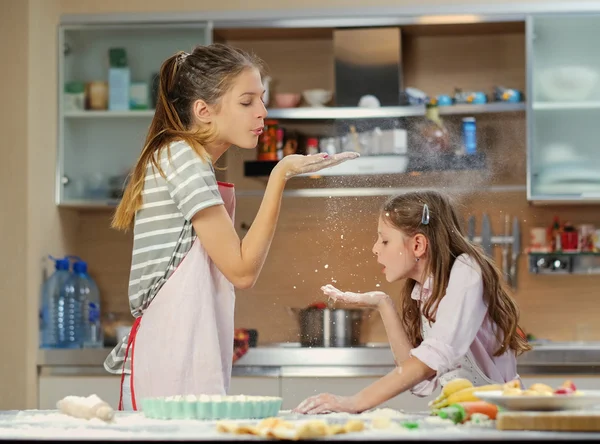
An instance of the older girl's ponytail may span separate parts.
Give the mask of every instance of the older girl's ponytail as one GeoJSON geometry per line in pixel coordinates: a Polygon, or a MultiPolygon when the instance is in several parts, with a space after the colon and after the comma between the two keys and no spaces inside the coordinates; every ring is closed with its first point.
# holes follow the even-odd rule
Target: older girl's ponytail
{"type": "MultiPolygon", "coordinates": [[[[177,73],[181,51],[164,61],[159,72],[159,82],[158,95],[155,113],[148,132],[143,149],[132,172],[130,173],[123,197],[116,210],[111,224],[113,228],[125,231],[133,225],[135,214],[142,204],[142,193],[144,186],[147,164],[152,161],[157,147],[161,145],[166,139],[167,128],[170,127],[182,132],[183,130],[180,119],[173,105],[168,99],[169,93],[172,89],[177,73]]],[[[159,164],[158,171],[162,171],[159,164]]]]}

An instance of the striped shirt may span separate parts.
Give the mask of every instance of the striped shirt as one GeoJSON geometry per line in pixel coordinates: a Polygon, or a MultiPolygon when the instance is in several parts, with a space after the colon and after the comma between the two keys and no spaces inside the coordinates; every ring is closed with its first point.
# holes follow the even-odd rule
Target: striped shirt
{"type": "MultiPolygon", "coordinates": [[[[140,317],[189,251],[196,237],[191,220],[196,213],[208,207],[223,204],[212,164],[201,159],[186,142],[175,142],[161,152],[160,163],[166,178],[161,175],[150,163],[147,167],[144,188],[142,192],[143,203],[135,216],[133,249],[128,292],[130,309],[134,317],[140,317]]],[[[123,365],[128,337],[124,337],[114,348],[104,362],[105,369],[112,374],[130,373],[130,359],[123,365]]]]}

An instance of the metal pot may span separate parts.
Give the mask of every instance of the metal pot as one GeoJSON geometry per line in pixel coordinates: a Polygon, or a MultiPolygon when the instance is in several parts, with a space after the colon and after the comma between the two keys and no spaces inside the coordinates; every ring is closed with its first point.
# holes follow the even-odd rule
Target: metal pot
{"type": "Polygon", "coordinates": [[[302,309],[288,307],[288,312],[295,316],[299,324],[299,330],[300,342],[303,347],[348,347],[361,345],[360,339],[362,326],[364,318],[371,313],[374,309],[324,309],[311,307],[302,309]]]}

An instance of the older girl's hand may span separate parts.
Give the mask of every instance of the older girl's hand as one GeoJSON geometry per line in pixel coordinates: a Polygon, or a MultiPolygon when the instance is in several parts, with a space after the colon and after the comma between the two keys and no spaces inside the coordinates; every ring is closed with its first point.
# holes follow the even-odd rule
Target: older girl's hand
{"type": "Polygon", "coordinates": [[[364,293],[343,292],[332,285],[329,284],[321,287],[321,289],[328,298],[334,302],[340,302],[351,305],[372,307],[377,308],[385,301],[389,299],[389,297],[386,293],[379,291],[375,291],[364,293]]]}
{"type": "Polygon", "coordinates": [[[328,393],[324,393],[315,396],[309,397],[297,406],[292,412],[304,414],[318,414],[336,412],[359,413],[358,409],[356,407],[354,398],[334,395],[328,393]]]}
{"type": "Polygon", "coordinates": [[[344,152],[333,155],[329,155],[325,153],[310,155],[301,155],[295,154],[286,156],[281,160],[280,160],[275,168],[283,171],[286,179],[302,174],[309,173],[313,173],[323,169],[337,165],[345,161],[357,158],[359,154],[355,152],[344,152]]]}

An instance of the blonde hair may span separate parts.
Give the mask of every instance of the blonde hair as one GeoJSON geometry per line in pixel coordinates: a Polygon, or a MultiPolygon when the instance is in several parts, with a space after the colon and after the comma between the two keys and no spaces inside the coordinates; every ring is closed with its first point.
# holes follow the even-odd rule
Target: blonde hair
{"type": "Polygon", "coordinates": [[[211,105],[218,105],[221,98],[231,87],[235,78],[248,68],[257,68],[262,76],[264,67],[263,62],[254,55],[224,44],[212,44],[205,46],[196,46],[191,54],[180,51],[165,60],[160,69],[157,103],[155,113],[147,134],[144,146],[134,168],[129,176],[122,200],[118,206],[112,221],[112,227],[126,232],[133,224],[135,215],[142,204],[142,196],[147,168],[150,163],[164,178],[165,175],[159,161],[162,150],[169,147],[170,143],[179,140],[185,141],[204,161],[212,161],[203,146],[215,140],[215,128],[211,126],[200,127],[194,126],[192,108],[195,101],[200,99],[211,105]]]}
{"type": "MultiPolygon", "coordinates": [[[[428,264],[424,277],[432,275],[433,281],[432,295],[424,302],[423,315],[430,322],[434,322],[438,306],[445,293],[454,261],[462,254],[467,254],[480,266],[483,280],[483,297],[488,309],[488,315],[496,326],[495,333],[499,346],[494,352],[494,356],[501,356],[509,347],[518,355],[532,348],[518,332],[519,310],[497,266],[476,246],[465,237],[458,217],[453,205],[447,196],[435,191],[423,191],[403,194],[391,198],[383,204],[382,213],[391,225],[411,237],[420,233],[428,239],[428,264]],[[427,224],[422,223],[425,203],[428,208],[430,217],[427,224]]],[[[411,296],[416,280],[408,278],[401,292],[402,323],[413,346],[417,346],[424,340],[421,334],[422,320],[418,304],[411,296]]]]}

